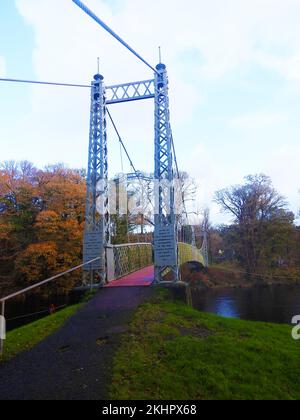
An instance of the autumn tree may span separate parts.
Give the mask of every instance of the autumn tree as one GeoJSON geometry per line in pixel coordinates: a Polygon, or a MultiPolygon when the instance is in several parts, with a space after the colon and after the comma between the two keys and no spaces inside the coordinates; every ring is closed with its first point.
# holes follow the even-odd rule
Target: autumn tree
{"type": "Polygon", "coordinates": [[[85,179],[80,171],[73,171],[61,165],[49,166],[42,170],[37,170],[30,162],[5,162],[0,167],[0,253],[1,269],[0,273],[10,276],[13,280],[25,285],[42,279],[48,276],[68,269],[79,263],[82,257],[82,242],[84,219],[85,195],[85,179]]]}
{"type": "Polygon", "coordinates": [[[228,231],[231,235],[232,245],[235,254],[237,258],[249,273],[256,273],[258,269],[262,269],[283,263],[283,261],[287,261],[289,257],[289,247],[293,247],[292,243],[295,234],[294,215],[290,212],[286,210],[286,203],[284,199],[273,187],[270,178],[264,175],[246,176],[245,184],[231,187],[217,192],[215,198],[216,202],[220,205],[222,209],[232,215],[234,224],[232,228],[228,231]]]}

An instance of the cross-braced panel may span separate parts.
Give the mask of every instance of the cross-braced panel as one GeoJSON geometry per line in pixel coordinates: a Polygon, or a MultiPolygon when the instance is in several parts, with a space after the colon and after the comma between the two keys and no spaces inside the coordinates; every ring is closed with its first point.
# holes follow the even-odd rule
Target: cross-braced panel
{"type": "Polygon", "coordinates": [[[127,102],[154,98],[154,80],[148,80],[144,81],[141,81],[111,86],[106,87],[107,97],[107,104],[111,104],[127,102]]]}

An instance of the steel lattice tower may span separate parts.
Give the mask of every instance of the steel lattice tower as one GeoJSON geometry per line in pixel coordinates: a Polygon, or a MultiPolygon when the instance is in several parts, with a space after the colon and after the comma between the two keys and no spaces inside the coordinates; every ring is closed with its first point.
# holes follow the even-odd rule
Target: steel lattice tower
{"type": "Polygon", "coordinates": [[[160,64],[156,66],[157,73],[155,75],[155,133],[155,197],[156,201],[155,216],[154,253],[155,275],[155,282],[160,284],[164,279],[164,275],[171,271],[173,281],[179,281],[178,264],[178,250],[177,233],[175,212],[174,175],[174,160],[172,148],[172,135],[170,122],[169,99],[169,91],[167,71],[165,64],[160,64]]]}
{"type": "Polygon", "coordinates": [[[107,144],[106,119],[106,97],[103,76],[97,74],[92,82],[91,97],[90,131],[89,142],[88,168],[87,181],[86,212],[85,220],[84,255],[84,263],[100,257],[100,259],[85,269],[91,271],[98,273],[101,282],[106,282],[106,276],[105,246],[110,242],[110,230],[108,200],[108,167],[107,144]]]}

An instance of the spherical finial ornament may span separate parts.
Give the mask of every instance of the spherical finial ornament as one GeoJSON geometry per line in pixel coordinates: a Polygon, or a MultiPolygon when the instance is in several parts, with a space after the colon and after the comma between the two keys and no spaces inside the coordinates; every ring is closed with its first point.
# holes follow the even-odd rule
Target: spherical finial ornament
{"type": "Polygon", "coordinates": [[[103,81],[104,79],[104,77],[102,75],[98,74],[97,73],[94,77],[95,82],[96,81],[101,81],[99,80],[103,81]]]}
{"type": "Polygon", "coordinates": [[[166,69],[166,65],[162,63],[161,63],[156,66],[156,70],[161,71],[167,70],[166,69]]]}

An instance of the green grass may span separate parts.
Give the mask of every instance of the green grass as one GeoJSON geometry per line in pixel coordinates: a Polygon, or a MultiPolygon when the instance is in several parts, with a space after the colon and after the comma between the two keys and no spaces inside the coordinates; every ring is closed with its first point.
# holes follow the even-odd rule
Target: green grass
{"type": "Polygon", "coordinates": [[[137,310],[128,332],[124,335],[121,346],[114,358],[113,380],[110,392],[111,399],[138,400],[142,399],[151,400],[177,399],[200,400],[216,399],[221,400],[258,399],[300,399],[300,341],[293,341],[291,335],[291,326],[227,319],[213,315],[199,312],[179,302],[173,302],[163,290],[153,301],[143,305],[137,310]]]}
{"type": "Polygon", "coordinates": [[[66,308],[54,314],[19,328],[7,333],[7,337],[4,343],[4,354],[2,358],[0,358],[0,363],[11,359],[21,352],[32,348],[37,344],[60,328],[66,321],[69,318],[83,305],[81,304],[77,304],[66,308]]]}

